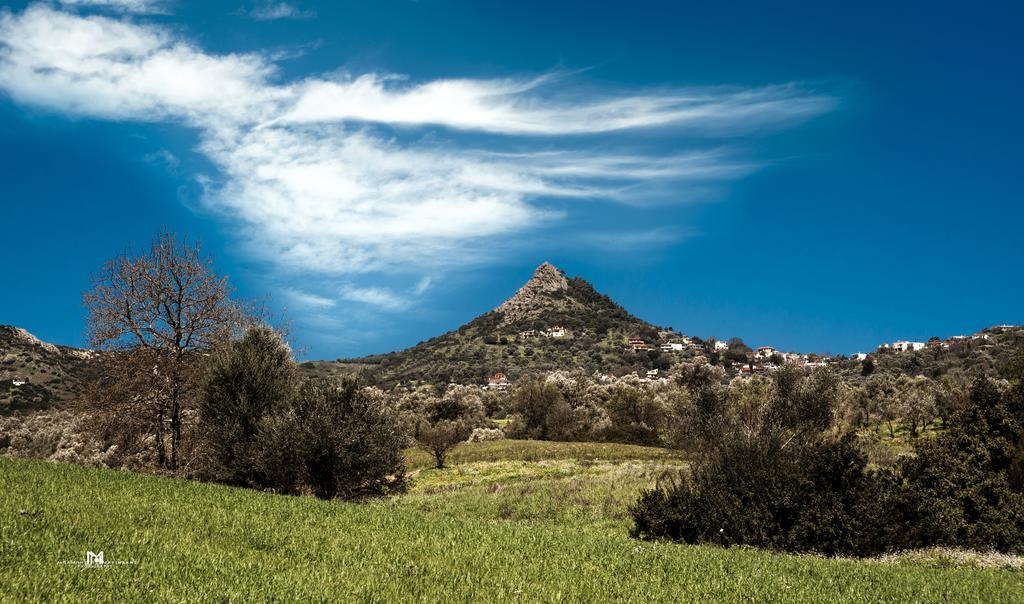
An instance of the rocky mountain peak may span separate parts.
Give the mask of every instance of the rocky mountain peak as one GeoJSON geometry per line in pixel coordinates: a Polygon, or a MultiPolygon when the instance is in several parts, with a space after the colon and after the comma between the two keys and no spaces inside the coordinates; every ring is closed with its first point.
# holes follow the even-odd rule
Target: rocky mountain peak
{"type": "Polygon", "coordinates": [[[511,324],[530,317],[540,308],[549,305],[550,301],[560,293],[569,290],[569,283],[564,273],[552,264],[544,262],[536,269],[531,277],[513,296],[497,307],[494,311],[503,315],[503,324],[511,324]]]}

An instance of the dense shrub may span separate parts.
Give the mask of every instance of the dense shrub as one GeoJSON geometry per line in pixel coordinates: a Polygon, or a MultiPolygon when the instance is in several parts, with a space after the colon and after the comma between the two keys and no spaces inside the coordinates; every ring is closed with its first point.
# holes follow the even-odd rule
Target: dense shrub
{"type": "Polygon", "coordinates": [[[1019,382],[1006,392],[1000,392],[992,381],[980,378],[972,387],[968,406],[953,416],[947,432],[917,444],[917,457],[906,460],[903,469],[905,480],[901,504],[912,543],[926,545],[943,545],[1024,553],[1024,386],[1019,382]]]}
{"type": "Polygon", "coordinates": [[[393,410],[379,391],[361,388],[353,381],[338,383],[325,379],[310,379],[303,383],[297,394],[282,408],[263,419],[260,428],[260,456],[254,461],[273,487],[282,492],[309,493],[321,498],[357,499],[399,491],[404,488],[404,450],[405,440],[393,410]]]}
{"type": "Polygon", "coordinates": [[[573,430],[572,410],[556,384],[547,380],[534,380],[518,386],[512,396],[510,407],[513,417],[508,429],[514,437],[544,440],[564,440],[573,430]]]}
{"type": "Polygon", "coordinates": [[[825,373],[805,379],[794,373],[776,373],[771,395],[748,397],[735,418],[687,476],[645,492],[631,510],[634,520],[633,536],[725,545],[742,544],[791,551],[812,551],[825,554],[869,555],[892,550],[938,546],[950,546],[1024,553],[1024,386],[1019,373],[1011,378],[1012,386],[1001,389],[988,378],[975,381],[967,407],[952,416],[948,432],[916,443],[917,454],[888,469],[868,470],[866,458],[851,435],[837,437],[829,419],[837,397],[834,379],[825,373]]]}
{"type": "Polygon", "coordinates": [[[886,495],[886,476],[866,473],[866,459],[851,438],[816,438],[798,445],[765,447],[763,442],[736,440],[722,447],[710,462],[698,464],[690,475],[671,484],[645,492],[631,510],[635,521],[633,536],[659,537],[695,543],[708,543],[726,546],[737,544],[800,552],[812,551],[827,554],[873,553],[878,545],[873,538],[878,532],[875,504],[879,495],[886,495]]]}
{"type": "Polygon", "coordinates": [[[632,385],[619,383],[604,389],[602,404],[607,413],[611,423],[604,431],[604,438],[610,441],[657,446],[663,443],[662,435],[667,414],[663,404],[650,392],[632,385]]]}
{"type": "Polygon", "coordinates": [[[259,455],[256,449],[259,427],[263,418],[282,406],[291,395],[294,375],[291,351],[278,334],[268,327],[259,326],[249,329],[241,339],[232,342],[214,356],[208,367],[204,395],[199,405],[199,431],[205,446],[207,462],[205,472],[209,477],[226,483],[253,486],[265,486],[265,479],[257,474],[257,467],[252,461],[259,455]]]}

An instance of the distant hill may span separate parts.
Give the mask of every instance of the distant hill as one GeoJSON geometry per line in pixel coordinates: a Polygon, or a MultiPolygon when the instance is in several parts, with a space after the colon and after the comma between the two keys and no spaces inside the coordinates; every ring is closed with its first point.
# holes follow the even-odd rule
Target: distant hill
{"type": "Polygon", "coordinates": [[[81,391],[88,378],[95,352],[43,342],[24,329],[12,326],[0,326],[0,415],[21,411],[41,410],[76,397],[81,391]]]}
{"type": "MultiPolygon", "coordinates": [[[[542,263],[523,286],[498,307],[449,332],[400,351],[366,357],[301,363],[300,367],[308,376],[358,376],[366,383],[388,388],[400,385],[435,384],[486,384],[489,377],[502,372],[512,382],[555,370],[575,370],[619,376],[632,373],[667,369],[676,363],[700,355],[726,367],[730,376],[736,375],[753,353],[738,341],[726,350],[668,328],[658,327],[636,317],[580,277],[570,277],[549,263],[542,263]]],[[[43,342],[21,328],[0,325],[0,415],[47,408],[77,396],[89,380],[97,353],[43,342]]],[[[902,352],[881,348],[869,355],[871,370],[937,377],[949,373],[983,373],[996,376],[1003,365],[1024,351],[1024,328],[1017,326],[993,326],[975,334],[920,342],[921,349],[902,352]]],[[[864,375],[864,362],[834,356],[824,361],[855,381],[864,375]]]]}
{"type": "MultiPolygon", "coordinates": [[[[980,374],[997,376],[1004,367],[1024,353],[1024,326],[1002,325],[986,328],[974,334],[956,336],[944,339],[936,338],[920,343],[923,347],[919,350],[897,352],[889,348],[881,347],[869,356],[873,372],[887,372],[899,374],[922,375],[934,378],[953,373],[968,375],[980,374]]],[[[843,367],[852,375],[863,373],[863,363],[846,362],[843,367]]]]}
{"type": "Polygon", "coordinates": [[[304,363],[306,371],[318,374],[359,374],[366,381],[388,387],[401,383],[486,383],[488,376],[500,372],[515,380],[532,374],[559,369],[579,369],[620,375],[634,371],[668,367],[676,357],[687,356],[687,350],[664,353],[658,350],[660,343],[682,340],[684,336],[671,330],[657,327],[634,316],[580,277],[569,278],[561,270],[546,262],[536,269],[532,276],[513,296],[491,311],[454,330],[402,351],[334,362],[304,363]],[[628,338],[640,338],[654,350],[634,350],[628,338]]]}

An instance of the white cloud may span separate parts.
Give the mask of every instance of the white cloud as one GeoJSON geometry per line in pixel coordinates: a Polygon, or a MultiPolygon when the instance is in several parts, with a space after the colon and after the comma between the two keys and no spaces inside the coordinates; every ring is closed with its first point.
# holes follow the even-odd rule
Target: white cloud
{"type": "Polygon", "coordinates": [[[341,295],[346,300],[365,304],[385,310],[400,310],[408,307],[411,301],[385,288],[370,287],[364,288],[350,286],[342,289],[341,295]]]}
{"type": "MultiPolygon", "coordinates": [[[[260,54],[209,54],[172,30],[127,19],[69,13],[38,3],[19,13],[0,13],[0,89],[18,102],[69,114],[103,119],[172,122],[195,128],[201,141],[198,148],[219,171],[216,176],[201,175],[207,207],[241,224],[239,232],[255,255],[291,271],[347,274],[381,270],[425,274],[445,266],[480,262],[497,241],[558,221],[566,211],[549,206],[550,198],[633,202],[681,198],[685,191],[734,180],[757,168],[755,163],[739,160],[728,149],[714,148],[661,155],[641,150],[621,152],[604,147],[579,150],[581,145],[554,138],[658,127],[734,133],[762,126],[778,126],[826,112],[836,101],[792,85],[746,89],[572,92],[572,84],[557,74],[522,80],[443,80],[418,84],[374,73],[348,80],[318,78],[286,82],[268,56],[260,54]],[[458,130],[503,134],[499,143],[492,137],[475,137],[478,146],[469,147],[458,130]],[[442,132],[412,133],[417,126],[442,132]]],[[[405,299],[386,290],[350,288],[341,297],[385,308],[401,308],[405,299]]]]}
{"type": "Polygon", "coordinates": [[[311,10],[304,10],[299,8],[293,4],[285,2],[267,2],[259,2],[256,6],[249,10],[243,13],[253,19],[263,21],[285,19],[306,19],[315,17],[316,13],[311,10]]]}
{"type": "Polygon", "coordinates": [[[160,149],[160,150],[144,155],[143,160],[151,164],[164,167],[172,171],[178,168],[180,164],[180,160],[172,153],[165,149],[160,149]]]}
{"type": "Polygon", "coordinates": [[[753,89],[720,88],[679,90],[656,94],[603,94],[595,98],[550,98],[534,95],[557,83],[559,78],[553,75],[526,80],[442,80],[411,86],[400,78],[368,74],[346,81],[311,80],[301,86],[297,103],[282,119],[297,122],[362,121],[401,125],[435,124],[454,128],[520,135],[589,134],[631,129],[667,126],[735,131],[771,123],[783,123],[819,114],[833,107],[836,99],[826,96],[813,95],[795,86],[776,86],[753,89]]]}
{"type": "Polygon", "coordinates": [[[421,295],[427,291],[431,287],[433,280],[433,278],[429,276],[423,276],[417,283],[414,288],[414,292],[417,296],[421,295]]]}
{"type": "Polygon", "coordinates": [[[603,231],[583,233],[578,236],[578,240],[605,249],[611,249],[618,251],[677,243],[687,238],[691,234],[675,228],[667,227],[633,230],[603,231]]]}
{"type": "Polygon", "coordinates": [[[59,0],[61,5],[69,7],[82,7],[106,9],[118,12],[141,14],[157,14],[166,12],[166,2],[159,0],[59,0]]]}
{"type": "Polygon", "coordinates": [[[160,28],[116,20],[101,16],[80,16],[57,11],[36,4],[19,15],[0,15],[0,87],[18,101],[76,114],[109,119],[155,121],[179,118],[207,126],[248,121],[272,115],[275,100],[283,99],[287,91],[266,84],[274,68],[257,55],[208,55],[160,28]]]}
{"type": "Polygon", "coordinates": [[[336,301],[331,299],[294,288],[286,288],[281,291],[287,301],[296,306],[306,309],[324,309],[336,307],[336,301]]]}

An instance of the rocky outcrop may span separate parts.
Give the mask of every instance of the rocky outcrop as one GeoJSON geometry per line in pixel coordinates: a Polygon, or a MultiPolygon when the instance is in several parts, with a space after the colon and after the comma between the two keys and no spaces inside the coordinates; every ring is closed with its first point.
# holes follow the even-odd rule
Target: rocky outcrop
{"type": "Polygon", "coordinates": [[[570,289],[570,284],[563,271],[545,261],[534,272],[531,278],[510,298],[496,308],[494,312],[500,314],[502,327],[532,320],[552,309],[563,311],[580,306],[579,302],[567,296],[570,289]]]}

